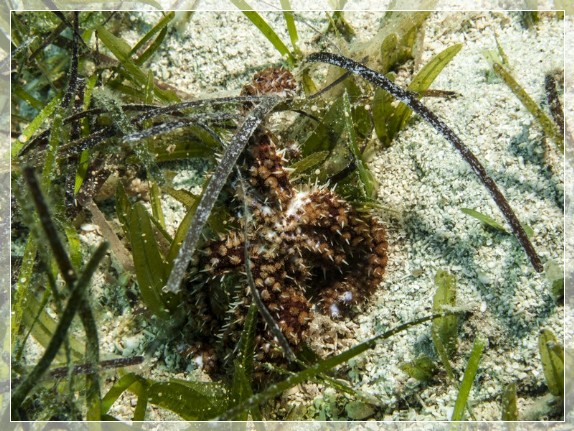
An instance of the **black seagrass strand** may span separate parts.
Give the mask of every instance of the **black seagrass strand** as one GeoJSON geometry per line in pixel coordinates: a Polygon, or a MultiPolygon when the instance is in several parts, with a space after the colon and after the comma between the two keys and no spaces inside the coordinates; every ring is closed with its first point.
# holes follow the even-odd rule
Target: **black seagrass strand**
{"type": "Polygon", "coordinates": [[[76,272],[73,267],[66,251],[61,241],[57,230],[55,226],[47,204],[42,193],[33,167],[28,166],[23,168],[22,173],[24,179],[29,187],[30,193],[38,214],[40,223],[51,248],[63,279],[70,287],[76,281],[77,277],[76,272]]]}
{"type": "Polygon", "coordinates": [[[78,69],[79,57],[78,53],[79,49],[79,25],[78,18],[79,12],[73,12],[73,34],[72,53],[72,57],[70,69],[70,75],[68,87],[62,99],[61,106],[64,107],[68,107],[70,103],[73,99],[76,93],[78,85],[78,69]]]}
{"type": "Polygon", "coordinates": [[[537,253],[508,202],[502,193],[476,157],[454,132],[440,119],[420,102],[415,94],[409,92],[397,86],[381,74],[355,61],[340,55],[322,52],[312,54],[305,59],[306,62],[321,62],[334,65],[345,69],[365,79],[388,92],[400,101],[404,103],[431,125],[455,147],[489,191],[511,227],[513,232],[526,252],[536,272],[543,272],[543,265],[537,253]]]}
{"type": "MultiPolygon", "coordinates": [[[[73,365],[71,372],[75,375],[90,374],[94,374],[99,371],[99,369],[110,369],[127,367],[141,364],[145,361],[143,356],[132,356],[134,357],[118,358],[99,361],[98,369],[93,368],[92,364],[85,363],[73,365]]],[[[46,378],[55,379],[59,379],[67,377],[69,371],[70,371],[69,367],[59,367],[52,369],[46,373],[46,378]]],[[[13,378],[11,381],[12,388],[16,386],[21,382],[21,378],[13,378]]],[[[0,383],[0,394],[2,391],[0,383]]]]}
{"type": "Polygon", "coordinates": [[[131,142],[158,135],[170,132],[177,129],[196,125],[200,126],[200,121],[226,121],[232,119],[236,119],[238,115],[232,114],[224,113],[222,114],[217,114],[193,115],[183,120],[163,123],[143,130],[126,135],[122,138],[124,142],[131,142]]]}
{"type": "Polygon", "coordinates": [[[175,259],[164,290],[177,293],[194,252],[204,226],[219,195],[230,173],[250,138],[267,114],[279,103],[280,99],[272,96],[261,101],[247,116],[245,120],[226,148],[222,158],[209,181],[203,193],[191,222],[190,227],[175,259]]]}

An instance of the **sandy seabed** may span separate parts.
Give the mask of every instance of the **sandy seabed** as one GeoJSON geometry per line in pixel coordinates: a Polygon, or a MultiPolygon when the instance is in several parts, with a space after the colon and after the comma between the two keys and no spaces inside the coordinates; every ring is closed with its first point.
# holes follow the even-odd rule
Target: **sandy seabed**
{"type": "MultiPolygon", "coordinates": [[[[460,208],[473,208],[502,222],[502,216],[492,199],[457,152],[428,125],[415,116],[390,149],[378,149],[370,165],[379,182],[380,216],[387,227],[389,238],[389,263],[385,278],[375,298],[353,321],[341,321],[331,327],[333,342],[330,346],[314,346],[324,352],[339,351],[386,329],[430,313],[437,270],[445,270],[456,276],[458,304],[473,313],[462,325],[459,352],[451,365],[462,376],[474,338],[480,337],[488,342],[471,395],[474,416],[480,420],[499,420],[501,390],[515,381],[519,389],[519,410],[526,416],[545,383],[538,352],[539,328],[549,328],[561,339],[563,335],[563,307],[556,305],[550,293],[550,281],[533,270],[515,237],[487,229],[480,222],[463,213],[460,208]]],[[[540,128],[504,83],[493,76],[483,50],[496,50],[496,37],[507,54],[514,75],[536,102],[544,103],[544,76],[563,68],[563,23],[547,13],[534,28],[527,30],[520,24],[518,14],[503,12],[432,12],[426,23],[423,46],[418,63],[399,70],[397,82],[407,85],[414,68],[418,69],[434,55],[457,42],[464,46],[431,87],[456,92],[460,97],[449,99],[425,99],[425,104],[445,120],[480,159],[520,217],[534,231],[533,242],[544,262],[563,262],[563,163],[551,141],[545,144],[540,128]]],[[[376,402],[374,406],[336,396],[334,391],[307,384],[285,393],[275,407],[277,416],[335,419],[374,417],[387,420],[448,420],[458,392],[456,384],[423,385],[400,370],[400,365],[422,354],[433,355],[430,328],[427,324],[396,336],[350,362],[346,375],[355,389],[376,402]]],[[[158,77],[195,97],[236,94],[254,72],[281,60],[277,52],[240,13],[197,12],[180,33],[174,33],[149,66],[158,77]]],[[[311,41],[317,30],[326,26],[324,13],[301,13],[300,46],[305,54],[318,50],[311,41]]],[[[369,41],[376,34],[381,14],[350,12],[345,15],[357,33],[358,43],[369,41]]],[[[266,17],[275,29],[283,29],[281,14],[268,13],[266,17]]],[[[312,327],[322,331],[321,321],[312,327]]]]}
{"type": "MultiPolygon", "coordinates": [[[[389,262],[383,283],[374,298],[353,320],[343,320],[330,325],[332,344],[313,347],[324,354],[338,352],[380,332],[431,313],[435,284],[436,271],[447,270],[457,278],[457,304],[472,314],[461,324],[458,354],[451,359],[456,374],[462,376],[474,341],[478,336],[487,343],[470,397],[474,416],[479,420],[500,420],[500,393],[510,383],[518,384],[518,408],[525,419],[535,407],[546,386],[537,347],[540,328],[549,328],[560,340],[564,335],[564,309],[551,298],[550,280],[534,271],[514,236],[488,229],[477,220],[463,213],[460,208],[473,208],[502,222],[503,218],[490,195],[452,146],[415,115],[388,150],[378,147],[369,165],[379,184],[380,209],[377,214],[388,230],[389,262]]],[[[514,75],[535,101],[544,105],[544,75],[564,69],[564,22],[544,13],[534,28],[526,29],[520,24],[518,14],[507,12],[434,12],[426,19],[421,55],[398,72],[397,83],[407,85],[413,73],[437,53],[458,42],[464,46],[436,80],[431,88],[457,92],[458,98],[424,99],[425,104],[446,121],[472,150],[498,184],[523,223],[533,228],[533,244],[545,263],[561,266],[564,259],[563,161],[552,142],[544,142],[542,130],[504,83],[492,75],[483,50],[496,50],[496,37],[506,52],[514,75]]],[[[401,371],[400,365],[424,354],[434,357],[430,325],[420,325],[386,341],[347,364],[343,377],[364,397],[358,401],[310,383],[288,391],[266,410],[278,418],[413,420],[449,420],[458,392],[457,385],[440,380],[435,384],[422,384],[401,371]]],[[[196,12],[188,23],[171,32],[162,48],[147,64],[156,77],[194,98],[237,94],[255,71],[282,61],[278,53],[240,12],[196,12]]],[[[103,352],[128,356],[142,353],[154,335],[154,328],[137,328],[127,322],[131,316],[125,315],[125,323],[113,316],[102,330],[103,352]]],[[[300,12],[298,23],[302,51],[307,54],[318,50],[312,39],[327,23],[324,12],[300,12]]],[[[345,17],[356,31],[358,42],[367,42],[376,34],[382,13],[347,12],[345,17]]],[[[206,378],[191,364],[185,372],[173,372],[168,361],[149,358],[146,367],[153,378],[206,378]]],[[[114,406],[110,414],[129,420],[133,408],[126,394],[123,404],[114,406]]],[[[143,29],[145,22],[156,22],[158,14],[133,14],[134,29],[143,29]]],[[[149,420],[178,419],[168,412],[149,409],[149,420]]],[[[263,14],[277,30],[285,27],[281,14],[263,14]]],[[[164,210],[172,216],[171,226],[176,227],[182,215],[172,206],[164,210]]],[[[138,40],[138,30],[131,30],[122,36],[138,40]]],[[[320,316],[311,331],[324,330],[320,316]]],[[[92,233],[84,235],[87,242],[99,239],[92,233]]],[[[279,31],[282,40],[288,40],[288,33],[279,31]]],[[[337,44],[335,39],[322,48],[326,49],[337,44]]]]}

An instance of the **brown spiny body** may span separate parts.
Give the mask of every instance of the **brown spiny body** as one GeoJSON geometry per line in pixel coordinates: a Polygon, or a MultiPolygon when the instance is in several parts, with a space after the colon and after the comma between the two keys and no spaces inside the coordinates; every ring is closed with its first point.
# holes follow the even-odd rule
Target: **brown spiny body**
{"type": "MultiPolygon", "coordinates": [[[[304,337],[315,312],[323,313],[335,318],[340,316],[351,306],[366,301],[381,282],[387,261],[387,245],[384,227],[376,218],[368,214],[360,213],[335,192],[323,187],[310,187],[300,191],[291,184],[285,165],[284,152],[277,149],[274,138],[270,133],[258,131],[251,140],[245,175],[248,179],[251,189],[246,197],[251,216],[248,241],[252,275],[261,298],[290,344],[296,351],[304,337]]],[[[204,303],[203,313],[208,315],[210,297],[226,274],[239,274],[245,271],[244,253],[246,242],[242,226],[219,239],[208,242],[196,260],[197,278],[200,288],[194,288],[195,304],[204,303]]],[[[223,340],[237,341],[251,298],[247,288],[241,288],[238,293],[232,312],[227,315],[228,322],[224,329],[220,328],[223,340]]],[[[272,335],[261,323],[257,338],[260,352],[279,352],[272,335]]],[[[207,322],[205,334],[213,333],[222,316],[204,316],[200,318],[207,322]]],[[[255,94],[253,88],[262,86],[257,74],[252,85],[243,90],[248,94],[255,94]]],[[[288,81],[281,73],[274,69],[270,74],[288,81]]]]}

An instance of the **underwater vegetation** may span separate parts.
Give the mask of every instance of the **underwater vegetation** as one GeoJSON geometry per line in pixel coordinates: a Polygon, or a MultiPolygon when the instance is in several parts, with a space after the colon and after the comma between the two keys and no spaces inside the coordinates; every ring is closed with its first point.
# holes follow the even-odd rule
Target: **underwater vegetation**
{"type": "MultiPolygon", "coordinates": [[[[475,311],[464,307],[455,276],[444,269],[435,270],[433,296],[426,315],[392,326],[384,325],[363,342],[347,334],[341,347],[328,355],[318,349],[342,322],[360,317],[377,297],[393,294],[379,291],[394,255],[370,163],[374,153],[391,148],[414,114],[444,137],[490,194],[517,241],[513,245],[536,274],[550,270],[532,243],[533,230],[522,222],[487,169],[455,133],[448,120],[421,101],[430,97],[449,98],[457,95],[430,87],[464,46],[456,43],[439,52],[414,73],[406,89],[396,83],[399,71],[414,58],[428,12],[387,12],[378,33],[365,45],[352,44],[356,34],[342,12],[327,13],[326,28],[316,34],[317,53],[301,49],[299,18],[284,0],[282,16],[291,47],[275,31],[267,18],[240,1],[232,1],[284,59],[252,73],[235,95],[195,98],[155,77],[147,66],[159,53],[166,39],[177,32],[175,12],[164,12],[133,41],[120,36],[134,14],[106,12],[13,12],[12,144],[12,388],[10,417],[21,420],[117,420],[118,399],[130,393],[136,400],[130,419],[146,420],[153,405],[170,411],[187,420],[320,419],[384,417],[386,407],[372,394],[364,393],[346,377],[358,356],[409,330],[428,328],[430,350],[397,366],[419,384],[455,390],[450,420],[474,419],[472,389],[479,380],[481,361],[488,351],[487,335],[462,330],[475,311]],[[324,403],[297,413],[274,412],[273,404],[290,389],[309,382],[333,390],[347,399],[323,397],[324,403]],[[130,317],[124,334],[134,331],[152,336],[124,355],[102,349],[103,323],[108,318],[130,317]],[[176,372],[192,370],[188,378],[159,378],[134,366],[152,358],[176,372]],[[181,187],[178,178],[192,167],[195,183],[181,187]],[[327,329],[321,333],[312,326],[319,321],[327,329]],[[175,222],[168,212],[177,207],[175,222]],[[35,350],[37,361],[27,358],[35,350]]],[[[555,78],[546,78],[550,115],[519,84],[499,43],[497,53],[487,54],[494,73],[507,84],[554,145],[552,151],[563,152],[560,96],[555,78]]],[[[539,354],[545,381],[535,418],[560,418],[564,392],[564,350],[551,330],[540,327],[539,354]]],[[[517,383],[496,395],[503,420],[520,419],[517,397],[529,393],[517,383]]],[[[563,286],[560,267],[553,265],[551,292],[559,308],[563,286]]],[[[473,208],[460,209],[497,231],[507,231],[499,222],[473,208]]]]}

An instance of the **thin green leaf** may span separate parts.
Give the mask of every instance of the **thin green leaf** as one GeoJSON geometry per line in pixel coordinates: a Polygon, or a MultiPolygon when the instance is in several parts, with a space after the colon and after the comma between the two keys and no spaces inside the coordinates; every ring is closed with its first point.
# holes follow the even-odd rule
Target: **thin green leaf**
{"type": "Polygon", "coordinates": [[[482,353],[485,346],[485,342],[478,338],[477,338],[474,343],[460,387],[455,404],[451,420],[454,421],[462,421],[465,409],[472,386],[475,379],[482,353]]]}
{"type": "MultiPolygon", "coordinates": [[[[148,71],[146,83],[144,90],[144,103],[147,104],[151,104],[153,103],[154,95],[154,79],[152,71],[148,71]]],[[[150,122],[152,121],[146,121],[141,124],[145,127],[150,127],[152,123],[150,122]]]]}
{"type": "Polygon", "coordinates": [[[512,383],[506,387],[503,391],[502,396],[502,401],[501,408],[502,412],[501,416],[501,420],[506,421],[518,421],[517,393],[516,395],[516,383],[512,383]]]}
{"type": "Polygon", "coordinates": [[[550,289],[552,296],[556,302],[563,300],[564,294],[564,269],[561,265],[551,260],[546,263],[545,268],[545,274],[546,278],[550,284],[550,289]]]}
{"type": "Polygon", "coordinates": [[[354,158],[355,163],[364,192],[364,196],[368,198],[372,198],[375,196],[376,188],[375,180],[373,176],[367,168],[362,154],[359,149],[357,142],[357,135],[355,131],[355,127],[352,114],[350,101],[346,90],[342,98],[343,102],[343,115],[348,142],[348,145],[354,158]]]}
{"type": "MultiPolygon", "coordinates": [[[[99,38],[104,44],[120,62],[130,59],[131,48],[129,44],[125,41],[109,32],[105,27],[102,26],[97,28],[99,38]]],[[[140,72],[138,68],[137,73],[140,72]]]]}
{"type": "Polygon", "coordinates": [[[455,381],[455,376],[454,371],[450,363],[450,357],[446,349],[441,340],[439,336],[433,336],[433,344],[441,362],[443,365],[448,376],[451,381],[455,381]]]}
{"type": "Polygon", "coordinates": [[[283,11],[283,15],[287,25],[287,28],[290,38],[294,53],[298,53],[300,52],[297,44],[299,39],[295,22],[293,14],[293,10],[291,6],[290,0],[280,0],[281,7],[283,11]]]}
{"type": "Polygon", "coordinates": [[[545,377],[546,383],[551,394],[557,396],[564,397],[564,349],[558,342],[553,333],[547,329],[542,329],[539,336],[539,352],[545,377]]]}
{"type": "MultiPolygon", "coordinates": [[[[359,102],[349,104],[353,127],[358,139],[365,139],[371,137],[373,126],[372,116],[370,111],[366,109],[364,104],[359,102]]],[[[349,101],[359,101],[364,100],[366,94],[358,85],[353,75],[349,74],[348,78],[343,79],[342,86],[348,95],[349,101]]]]}
{"type": "MultiPolygon", "coordinates": [[[[175,17],[175,12],[171,11],[162,17],[162,18],[151,30],[146,33],[130,51],[127,56],[131,57],[141,49],[153,36],[159,32],[163,32],[167,30],[167,26],[171,20],[175,17]]],[[[140,65],[155,52],[163,40],[165,33],[162,37],[161,33],[152,44],[147,48],[145,52],[136,59],[135,64],[140,65]],[[157,47],[152,49],[152,46],[156,45],[157,42],[157,47]]]]}
{"type": "Polygon", "coordinates": [[[461,208],[461,211],[468,215],[477,219],[483,223],[493,228],[502,232],[506,232],[506,229],[492,218],[488,216],[473,209],[467,208],[461,208]]]}
{"type": "Polygon", "coordinates": [[[510,63],[508,58],[497,36],[495,34],[495,39],[497,47],[497,50],[500,61],[496,61],[506,67],[510,67],[510,63]]]}
{"type": "Polygon", "coordinates": [[[436,365],[432,359],[425,355],[421,355],[414,360],[415,361],[400,364],[400,369],[410,376],[420,381],[428,381],[435,377],[438,370],[436,365]]]}
{"type": "Polygon", "coordinates": [[[157,240],[159,245],[161,245],[161,250],[162,254],[166,254],[164,249],[165,249],[162,239],[166,240],[169,245],[174,240],[164,226],[162,226],[160,222],[152,215],[148,214],[150,218],[150,220],[153,224],[161,236],[162,237],[156,236],[156,240],[157,240]]]}
{"type": "Polygon", "coordinates": [[[63,125],[63,108],[58,107],[54,113],[48,142],[48,146],[45,154],[43,171],[42,174],[42,185],[48,190],[52,178],[55,174],[57,170],[57,155],[60,144],[65,141],[66,137],[63,125]]]}
{"type": "Polygon", "coordinates": [[[17,86],[12,90],[13,94],[17,96],[28,103],[32,107],[39,111],[43,109],[45,104],[31,95],[21,86],[17,86]]]}
{"type": "Polygon", "coordinates": [[[52,99],[28,125],[24,130],[16,142],[12,146],[12,156],[16,155],[22,148],[22,145],[26,143],[36,132],[44,122],[47,118],[51,118],[55,110],[60,103],[61,99],[58,95],[52,99]]]}
{"type": "Polygon", "coordinates": [[[206,142],[197,142],[193,140],[184,139],[186,140],[179,140],[169,147],[163,144],[153,142],[152,152],[156,155],[156,161],[159,162],[175,161],[201,157],[206,158],[213,157],[215,153],[215,148],[209,145],[206,145],[206,142]]]}
{"type": "Polygon", "coordinates": [[[252,304],[245,319],[244,327],[238,345],[238,358],[247,378],[251,379],[251,375],[253,371],[253,358],[255,347],[255,330],[257,323],[257,305],[252,304]]]}
{"type": "Polygon", "coordinates": [[[209,131],[206,128],[193,123],[201,122],[201,119],[194,120],[192,117],[187,120],[173,122],[170,124],[164,124],[149,128],[141,132],[137,132],[135,136],[153,136],[154,139],[149,141],[149,152],[155,154],[155,157],[158,162],[164,161],[185,160],[191,158],[199,157],[213,159],[216,153],[222,150],[220,141],[209,131]],[[184,138],[174,140],[173,137],[176,133],[184,138]]]}
{"type": "Polygon", "coordinates": [[[30,294],[29,290],[35,264],[37,251],[37,247],[36,242],[33,236],[29,235],[25,246],[19,273],[16,284],[16,289],[12,297],[11,333],[11,342],[12,346],[16,346],[16,342],[23,319],[26,301],[30,294]]]}
{"type": "MultiPolygon", "coordinates": [[[[456,306],[456,281],[454,277],[446,271],[440,270],[435,277],[435,284],[437,289],[433,298],[433,312],[437,313],[450,310],[456,306]]],[[[449,356],[453,355],[456,351],[457,347],[458,329],[458,319],[456,315],[452,315],[433,320],[432,327],[432,331],[433,341],[438,338],[449,356]]]]}
{"type": "MultiPolygon", "coordinates": [[[[432,58],[416,75],[407,88],[408,90],[422,95],[428,89],[440,73],[456,55],[461,49],[464,44],[456,44],[447,48],[432,58]]],[[[397,106],[396,111],[390,120],[394,124],[389,126],[391,133],[391,139],[395,136],[397,132],[405,126],[412,113],[412,109],[402,103],[397,106]]]]}
{"type": "Polygon", "coordinates": [[[102,417],[107,414],[114,403],[121,395],[123,393],[133,385],[135,384],[144,385],[146,384],[146,380],[142,377],[132,373],[130,373],[123,376],[116,382],[112,386],[104,396],[101,403],[101,411],[102,417]]]}
{"type": "MultiPolygon", "coordinates": [[[[25,312],[22,316],[22,323],[24,327],[28,328],[30,333],[38,343],[44,347],[48,346],[55,333],[58,323],[53,317],[48,314],[45,308],[45,301],[39,301],[31,292],[26,300],[25,312]]],[[[68,338],[74,359],[82,360],[85,356],[85,345],[78,337],[68,333],[68,338]]]]}
{"type": "MultiPolygon", "coordinates": [[[[87,149],[81,152],[78,162],[78,166],[77,168],[74,189],[74,194],[77,194],[81,187],[87,174],[89,166],[89,159],[90,151],[87,149]]],[[[90,107],[93,92],[98,78],[98,74],[93,74],[87,81],[85,86],[83,98],[83,110],[87,111],[90,107]]],[[[81,119],[82,129],[82,136],[87,137],[90,133],[90,119],[88,117],[81,119]]]]}
{"type": "Polygon", "coordinates": [[[81,241],[77,232],[75,228],[71,224],[65,223],[64,228],[68,242],[68,248],[72,265],[76,268],[80,268],[83,262],[81,247],[81,241]]]}
{"type": "Polygon", "coordinates": [[[190,227],[195,214],[199,200],[196,200],[188,209],[188,210],[177,229],[168,253],[167,260],[168,262],[172,262],[177,257],[180,248],[184,241],[188,231],[190,227]]]}
{"type": "MultiPolygon", "coordinates": [[[[165,38],[168,32],[167,26],[166,28],[163,28],[158,36],[148,48],[139,56],[135,62],[137,65],[141,65],[157,52],[162,45],[165,38]]],[[[174,97],[177,101],[180,98],[174,94],[174,97]]]]}
{"type": "MultiPolygon", "coordinates": [[[[112,53],[118,60],[127,72],[125,77],[136,84],[141,88],[145,88],[147,80],[147,73],[142,70],[134,61],[130,60],[131,47],[122,39],[115,36],[102,26],[97,28],[98,36],[103,43],[112,53]]],[[[154,94],[161,100],[165,102],[176,102],[180,100],[173,92],[167,91],[154,86],[154,94]]]]}
{"type": "MultiPolygon", "coordinates": [[[[489,216],[479,212],[473,209],[467,208],[461,208],[461,211],[468,215],[477,219],[483,223],[497,230],[505,233],[510,234],[504,227],[495,220],[489,216]]],[[[520,223],[526,234],[530,238],[534,236],[534,232],[532,228],[524,223],[520,223]]]]}
{"type": "Polygon", "coordinates": [[[146,386],[142,385],[142,387],[139,395],[137,401],[132,420],[138,422],[136,421],[144,422],[148,401],[148,395],[146,386]]]}
{"type": "Polygon", "coordinates": [[[142,298],[147,307],[155,314],[162,319],[169,319],[169,314],[166,309],[167,305],[165,299],[162,294],[162,288],[167,278],[167,265],[164,259],[159,252],[158,245],[155,239],[150,218],[144,206],[138,201],[129,213],[129,217],[127,221],[129,232],[129,237],[132,250],[137,279],[142,298]]]}
{"type": "MultiPolygon", "coordinates": [[[[84,91],[83,98],[83,110],[85,111],[90,109],[93,92],[98,81],[98,74],[92,74],[87,80],[84,91]]],[[[89,118],[86,118],[86,123],[90,124],[89,123],[89,118]]]]}
{"type": "Polygon", "coordinates": [[[165,220],[162,208],[161,201],[161,192],[156,182],[152,182],[152,185],[150,191],[150,199],[152,210],[153,217],[157,220],[163,229],[165,229],[165,220]]]}
{"type": "Polygon", "coordinates": [[[534,236],[534,230],[529,226],[523,223],[521,223],[521,225],[525,232],[528,237],[531,238],[534,236]]]}
{"type": "Polygon", "coordinates": [[[306,157],[320,151],[332,151],[344,130],[345,124],[341,119],[343,115],[343,100],[340,98],[335,100],[321,119],[319,123],[303,144],[301,148],[302,156],[306,157]]]}
{"type": "MultiPolygon", "coordinates": [[[[380,89],[376,89],[373,105],[373,116],[377,135],[380,141],[387,147],[391,145],[392,141],[398,133],[406,124],[412,113],[412,109],[403,103],[399,103],[395,108],[394,99],[391,95],[380,89]]],[[[421,95],[429,88],[439,74],[461,49],[463,44],[457,44],[447,48],[435,56],[417,73],[408,87],[409,91],[421,95]]],[[[389,80],[393,80],[395,74],[389,74],[389,80]]]]}
{"type": "Polygon", "coordinates": [[[311,79],[310,73],[308,68],[304,68],[301,73],[301,83],[305,96],[310,96],[316,93],[317,93],[318,89],[315,83],[312,78],[311,79]]]}
{"type": "Polygon", "coordinates": [[[171,187],[163,187],[163,191],[184,205],[188,210],[197,202],[199,197],[195,195],[187,190],[183,189],[175,189],[171,187]]]}
{"type": "Polygon", "coordinates": [[[555,280],[554,280],[551,285],[551,293],[553,297],[556,302],[562,301],[564,297],[564,278],[560,278],[555,280]]]}
{"type": "Polygon", "coordinates": [[[327,15],[329,21],[329,25],[327,31],[334,31],[338,38],[344,38],[349,43],[356,33],[352,27],[345,19],[343,13],[342,7],[339,9],[333,11],[332,15],[327,15]]]}
{"type": "Polygon", "coordinates": [[[131,97],[144,103],[145,99],[145,93],[143,93],[139,84],[135,83],[130,84],[126,82],[121,82],[117,81],[111,81],[107,83],[107,87],[117,93],[126,96],[131,97]]]}
{"type": "Polygon", "coordinates": [[[90,151],[86,149],[81,152],[78,162],[74,187],[74,194],[78,193],[84,181],[88,171],[89,165],[89,161],[90,151]]]}
{"type": "MultiPolygon", "coordinates": [[[[234,368],[233,381],[231,391],[231,395],[235,405],[249,398],[253,393],[249,379],[246,374],[246,371],[238,359],[234,363],[234,368]]],[[[249,410],[247,409],[237,413],[239,414],[230,419],[240,421],[246,421],[248,418],[249,410]]],[[[258,405],[253,408],[257,409],[258,405]]]]}
{"type": "Polygon", "coordinates": [[[290,176],[291,178],[295,178],[299,177],[302,173],[307,171],[320,165],[326,160],[329,155],[329,151],[317,151],[302,159],[294,163],[289,167],[293,169],[293,171],[290,176]]]}
{"type": "Polygon", "coordinates": [[[234,5],[243,12],[243,13],[261,32],[273,45],[281,55],[283,57],[287,60],[289,64],[293,65],[296,63],[296,59],[287,47],[275,32],[263,18],[244,0],[230,0],[234,5]]]}
{"type": "MultiPolygon", "coordinates": [[[[376,88],[374,93],[372,111],[376,135],[385,148],[391,145],[393,137],[398,131],[390,129],[391,122],[389,121],[396,112],[396,107],[393,106],[394,98],[390,93],[380,88],[376,88]]],[[[393,83],[396,78],[396,74],[392,72],[387,74],[387,78],[393,83]]]]}
{"type": "Polygon", "coordinates": [[[528,94],[520,84],[515,79],[510,72],[501,63],[493,63],[492,66],[495,72],[507,85],[527,110],[531,113],[542,128],[546,135],[555,142],[560,152],[564,153],[564,138],[562,133],[551,119],[528,94]]]}
{"type": "MultiPolygon", "coordinates": [[[[420,34],[420,29],[430,12],[428,10],[417,12],[408,13],[394,12],[388,12],[383,19],[381,28],[382,30],[375,40],[378,42],[382,39],[382,44],[373,46],[372,55],[377,55],[380,63],[380,71],[385,74],[395,67],[403,63],[407,60],[413,57],[413,51],[415,43],[417,40],[417,34],[420,34]]],[[[427,9],[423,5],[424,1],[421,5],[421,10],[427,9]]],[[[435,8],[431,4],[430,9],[435,8]]]]}
{"type": "Polygon", "coordinates": [[[226,389],[218,383],[176,380],[172,379],[168,382],[153,382],[148,380],[149,386],[147,390],[148,398],[149,403],[169,410],[179,415],[185,420],[192,421],[205,420],[218,415],[225,411],[228,407],[229,403],[228,395],[226,389]]]}

